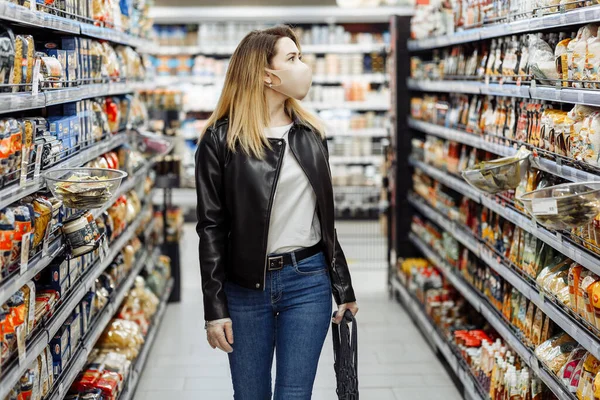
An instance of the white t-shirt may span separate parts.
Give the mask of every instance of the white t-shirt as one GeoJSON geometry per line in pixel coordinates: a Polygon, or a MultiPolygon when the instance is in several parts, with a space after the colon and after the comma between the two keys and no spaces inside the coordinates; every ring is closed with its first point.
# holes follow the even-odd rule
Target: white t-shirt
{"type": "Polygon", "coordinates": [[[283,139],[286,145],[271,212],[267,250],[269,254],[285,253],[315,245],[321,240],[320,222],[316,210],[316,195],[307,177],[289,147],[288,140],[288,133],[293,124],[284,126],[265,129],[265,135],[269,138],[283,139]]]}

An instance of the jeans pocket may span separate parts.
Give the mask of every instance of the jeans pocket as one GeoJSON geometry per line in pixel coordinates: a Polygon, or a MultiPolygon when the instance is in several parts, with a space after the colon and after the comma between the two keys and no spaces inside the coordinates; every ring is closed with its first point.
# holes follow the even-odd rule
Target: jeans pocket
{"type": "Polygon", "coordinates": [[[295,272],[301,275],[311,275],[322,274],[327,272],[327,266],[323,252],[317,254],[302,260],[294,265],[295,272]]]}

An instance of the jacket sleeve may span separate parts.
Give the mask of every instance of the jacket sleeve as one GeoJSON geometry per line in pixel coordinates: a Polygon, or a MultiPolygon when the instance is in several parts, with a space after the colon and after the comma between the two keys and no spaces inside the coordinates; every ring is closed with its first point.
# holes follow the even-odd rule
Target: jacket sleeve
{"type": "Polygon", "coordinates": [[[219,156],[218,145],[213,132],[210,128],[201,138],[195,156],[195,170],[197,201],[197,215],[198,221],[196,229],[199,237],[199,253],[203,295],[204,301],[204,316],[206,321],[210,321],[229,317],[224,286],[226,275],[225,269],[226,249],[226,244],[229,228],[224,202],[224,189],[222,183],[222,168],[219,156]]]}
{"type": "MultiPolygon", "coordinates": [[[[345,255],[337,237],[337,232],[334,231],[335,235],[334,241],[335,245],[335,251],[334,255],[335,259],[332,263],[332,271],[330,275],[332,280],[332,290],[335,300],[338,305],[346,303],[355,302],[356,299],[352,284],[351,277],[345,255]]],[[[329,154],[327,142],[327,139],[323,139],[323,143],[328,160],[329,158],[329,154]]]]}

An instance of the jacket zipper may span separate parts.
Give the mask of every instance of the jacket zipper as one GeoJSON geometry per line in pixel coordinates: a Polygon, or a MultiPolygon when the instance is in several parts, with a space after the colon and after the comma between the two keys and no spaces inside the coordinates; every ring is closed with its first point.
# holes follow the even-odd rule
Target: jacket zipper
{"type": "MultiPolygon", "coordinates": [[[[293,146],[290,146],[290,150],[291,150],[298,163],[309,181],[314,191],[314,186],[312,182],[310,182],[310,178],[308,174],[302,165],[299,158],[294,150],[293,146]]],[[[325,153],[322,144],[319,147],[326,161],[327,166],[327,170],[330,181],[332,181],[331,174],[329,168],[329,164],[328,159],[325,153]]],[[[334,230],[333,253],[331,258],[332,260],[332,267],[336,266],[335,265],[335,228],[334,230]]],[[[321,234],[323,237],[323,227],[324,225],[321,221],[321,230],[322,230],[321,234]]],[[[317,200],[318,202],[318,197],[317,200]]]]}
{"type": "Polygon", "coordinates": [[[269,228],[272,208],[279,176],[284,155],[286,143],[283,139],[278,143],[282,143],[281,144],[280,156],[276,168],[276,172],[274,182],[271,193],[268,206],[267,218],[263,246],[265,256],[263,280],[262,284],[263,288],[262,288],[265,292],[266,282],[266,277],[268,256],[267,249],[269,228]]]}

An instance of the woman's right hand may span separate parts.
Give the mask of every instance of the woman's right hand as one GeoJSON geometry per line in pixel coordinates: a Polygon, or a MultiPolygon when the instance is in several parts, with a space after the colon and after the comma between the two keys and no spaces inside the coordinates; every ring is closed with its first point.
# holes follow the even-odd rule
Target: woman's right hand
{"type": "Polygon", "coordinates": [[[224,318],[219,320],[209,321],[206,323],[207,339],[208,343],[213,349],[218,348],[227,353],[230,353],[234,350],[231,346],[234,342],[232,326],[232,322],[230,318],[224,318]]]}

